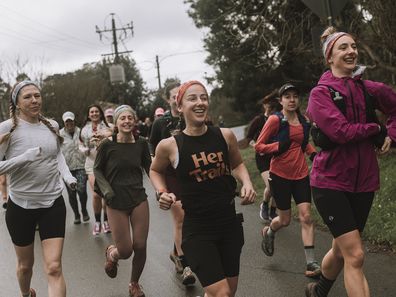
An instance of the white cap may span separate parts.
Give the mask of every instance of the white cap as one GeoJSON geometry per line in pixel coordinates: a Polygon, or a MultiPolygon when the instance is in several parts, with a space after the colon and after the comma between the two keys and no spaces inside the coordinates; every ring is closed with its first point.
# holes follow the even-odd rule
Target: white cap
{"type": "Polygon", "coordinates": [[[69,111],[65,112],[62,116],[62,119],[65,123],[67,120],[71,120],[74,121],[75,120],[75,116],[74,113],[73,113],[69,111]]]}

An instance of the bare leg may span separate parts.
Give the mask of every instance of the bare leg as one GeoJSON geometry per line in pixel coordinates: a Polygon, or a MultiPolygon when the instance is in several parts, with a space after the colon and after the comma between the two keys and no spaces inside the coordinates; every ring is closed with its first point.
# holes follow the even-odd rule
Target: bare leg
{"type": "Polygon", "coordinates": [[[133,211],[131,218],[131,224],[133,232],[133,248],[134,254],[133,258],[131,278],[131,282],[138,282],[144,267],[146,260],[147,245],[147,241],[149,226],[149,209],[148,202],[144,201],[137,206],[133,211]]]}
{"type": "Polygon", "coordinates": [[[277,231],[280,229],[289,225],[291,220],[291,211],[290,209],[288,210],[278,210],[278,212],[279,216],[278,216],[271,221],[270,227],[273,231],[277,231]]]}
{"type": "Polygon", "coordinates": [[[177,201],[177,202],[172,204],[171,209],[171,211],[173,219],[173,223],[174,241],[176,248],[178,257],[179,256],[185,255],[184,254],[181,248],[182,236],[182,229],[184,216],[184,212],[181,206],[181,201],[177,201]]]}
{"type": "Polygon", "coordinates": [[[364,256],[364,250],[360,234],[357,229],[340,236],[335,239],[337,245],[340,249],[344,259],[344,277],[345,287],[349,297],[370,297],[369,287],[367,281],[363,272],[364,256]]]}
{"type": "Polygon", "coordinates": [[[44,268],[47,275],[48,281],[48,297],[66,297],[66,287],[64,278],[62,270],[62,264],[61,260],[63,248],[64,238],[51,238],[42,241],[42,245],[44,262],[44,268]]]}
{"type": "Polygon", "coordinates": [[[17,277],[20,289],[22,294],[28,294],[30,287],[31,280],[33,271],[34,257],[34,243],[24,247],[14,246],[17,258],[17,277]]]}
{"type": "Polygon", "coordinates": [[[205,293],[204,297],[219,297],[217,296],[226,297],[234,297],[237,289],[238,279],[238,277],[233,277],[231,278],[227,278],[217,282],[204,288],[205,293]]]}
{"type": "Polygon", "coordinates": [[[297,206],[299,213],[299,218],[301,226],[302,238],[302,239],[304,246],[313,246],[314,244],[314,227],[313,222],[312,222],[310,213],[311,205],[310,203],[301,203],[297,205],[297,206]]]}
{"type": "Polygon", "coordinates": [[[94,214],[101,214],[102,206],[102,199],[98,194],[94,192],[94,186],[95,178],[93,174],[89,174],[88,177],[90,188],[92,192],[92,199],[94,214]]]}

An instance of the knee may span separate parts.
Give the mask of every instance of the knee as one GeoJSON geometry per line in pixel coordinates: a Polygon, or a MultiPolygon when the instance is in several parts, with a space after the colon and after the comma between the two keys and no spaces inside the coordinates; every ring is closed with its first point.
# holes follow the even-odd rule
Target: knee
{"type": "Polygon", "coordinates": [[[59,277],[62,273],[62,269],[61,262],[59,261],[55,261],[48,264],[47,264],[46,268],[46,272],[48,276],[55,277],[59,277]]]}
{"type": "Polygon", "coordinates": [[[290,225],[291,219],[291,217],[289,216],[280,216],[279,219],[279,221],[282,226],[282,227],[286,227],[290,225]]]}
{"type": "Polygon", "coordinates": [[[217,297],[230,297],[235,296],[232,293],[230,288],[224,288],[220,289],[214,296],[217,297]]]}
{"type": "Polygon", "coordinates": [[[18,263],[17,268],[17,273],[20,274],[26,275],[32,273],[33,265],[33,263],[18,263]]]}
{"type": "Polygon", "coordinates": [[[147,250],[146,243],[147,242],[135,242],[133,245],[133,249],[136,255],[137,254],[141,254],[146,253],[146,248],[147,250]]]}
{"type": "Polygon", "coordinates": [[[354,268],[355,268],[359,269],[363,267],[365,255],[364,256],[364,251],[360,248],[354,250],[353,251],[345,256],[344,254],[344,260],[346,263],[354,268]]]}
{"type": "Polygon", "coordinates": [[[309,212],[304,212],[299,215],[299,219],[302,225],[303,224],[308,225],[312,225],[312,221],[311,216],[309,212]]]}
{"type": "Polygon", "coordinates": [[[126,259],[130,258],[133,252],[132,248],[121,248],[117,247],[117,249],[119,256],[120,259],[126,259]]]}

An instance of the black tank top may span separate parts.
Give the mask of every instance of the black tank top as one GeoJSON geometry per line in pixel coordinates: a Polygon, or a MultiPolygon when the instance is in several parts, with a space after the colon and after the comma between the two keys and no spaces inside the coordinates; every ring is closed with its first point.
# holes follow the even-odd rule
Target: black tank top
{"type": "Polygon", "coordinates": [[[189,136],[183,133],[175,136],[178,148],[179,156],[179,161],[176,172],[181,188],[181,199],[185,215],[185,219],[193,218],[206,219],[212,219],[226,221],[235,218],[235,208],[234,201],[236,186],[236,181],[231,174],[231,169],[229,161],[228,146],[223,136],[219,127],[208,126],[205,134],[198,136],[189,136]]]}

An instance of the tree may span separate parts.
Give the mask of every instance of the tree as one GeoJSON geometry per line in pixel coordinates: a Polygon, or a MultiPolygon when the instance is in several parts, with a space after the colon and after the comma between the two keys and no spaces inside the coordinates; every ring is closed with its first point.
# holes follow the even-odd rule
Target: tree
{"type": "Polygon", "coordinates": [[[60,121],[62,113],[68,110],[75,112],[77,120],[81,123],[85,119],[87,107],[93,103],[104,102],[110,102],[118,104],[128,104],[138,111],[144,98],[145,94],[144,84],[137,69],[133,60],[126,58],[120,58],[121,62],[125,69],[126,82],[113,85],[110,82],[109,73],[106,60],[96,63],[86,64],[80,69],[74,72],[70,72],[65,74],[56,74],[45,78],[42,89],[43,96],[45,100],[43,107],[45,114],[49,115],[60,121]]]}
{"type": "MultiPolygon", "coordinates": [[[[299,0],[278,1],[268,0],[185,0],[190,6],[189,13],[198,28],[205,28],[207,32],[204,42],[209,55],[206,62],[215,67],[215,77],[211,79],[220,84],[220,89],[226,97],[233,98],[233,108],[243,111],[248,119],[255,110],[255,102],[262,96],[287,81],[297,84],[304,92],[308,92],[317,81],[324,68],[323,59],[314,52],[311,29],[316,26],[324,26],[319,18],[299,0]]],[[[395,62],[392,56],[395,51],[395,41],[394,34],[396,27],[395,20],[392,16],[396,3],[391,0],[379,1],[356,0],[348,2],[341,15],[335,19],[337,27],[362,35],[361,53],[362,61],[371,65],[375,70],[375,78],[389,83],[389,76],[385,76],[385,71],[394,73],[395,62]],[[386,32],[391,32],[388,37],[381,42],[381,48],[377,43],[386,32]]]]}

